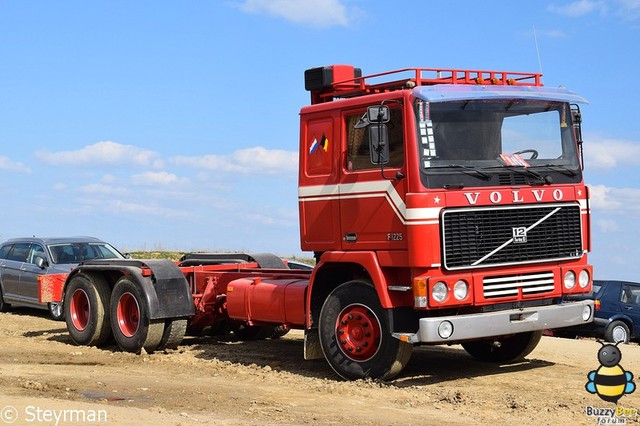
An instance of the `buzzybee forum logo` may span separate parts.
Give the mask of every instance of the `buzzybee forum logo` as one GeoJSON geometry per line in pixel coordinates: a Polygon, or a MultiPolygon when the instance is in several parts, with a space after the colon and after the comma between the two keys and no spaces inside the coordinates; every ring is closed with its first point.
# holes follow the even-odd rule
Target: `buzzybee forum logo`
{"type": "Polygon", "coordinates": [[[601,364],[599,368],[588,373],[588,381],[585,386],[586,390],[592,394],[597,394],[602,400],[617,404],[618,400],[624,395],[633,393],[637,387],[633,381],[633,373],[625,370],[620,364],[622,357],[621,351],[618,347],[619,342],[614,345],[601,342],[602,346],[598,352],[598,360],[601,364]]]}

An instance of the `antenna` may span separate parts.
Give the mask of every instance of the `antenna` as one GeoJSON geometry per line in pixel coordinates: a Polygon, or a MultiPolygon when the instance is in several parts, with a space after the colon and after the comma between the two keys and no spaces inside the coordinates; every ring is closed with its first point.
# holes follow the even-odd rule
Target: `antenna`
{"type": "Polygon", "coordinates": [[[536,29],[534,24],[533,26],[533,31],[535,44],[538,61],[539,68],[540,74],[543,74],[543,70],[541,58],[539,48],[537,37],[537,34],[536,29]]]}

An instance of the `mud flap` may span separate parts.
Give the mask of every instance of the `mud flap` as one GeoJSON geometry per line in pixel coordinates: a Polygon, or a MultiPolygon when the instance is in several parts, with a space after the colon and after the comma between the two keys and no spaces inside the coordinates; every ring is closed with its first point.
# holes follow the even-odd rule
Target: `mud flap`
{"type": "Polygon", "coordinates": [[[320,344],[319,336],[317,327],[311,329],[305,329],[304,340],[304,359],[307,360],[320,359],[325,358],[320,344]]]}

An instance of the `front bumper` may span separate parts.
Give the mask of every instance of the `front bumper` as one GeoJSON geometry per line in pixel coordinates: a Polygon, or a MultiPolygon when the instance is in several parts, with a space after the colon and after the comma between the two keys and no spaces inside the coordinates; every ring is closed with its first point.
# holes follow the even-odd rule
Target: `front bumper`
{"type": "Polygon", "coordinates": [[[392,333],[395,338],[411,343],[446,343],[519,333],[525,332],[587,324],[593,321],[594,308],[592,300],[579,301],[561,304],[465,315],[420,318],[418,333],[392,333]],[[446,337],[441,337],[441,325],[447,322],[445,329],[453,331],[446,337]]]}

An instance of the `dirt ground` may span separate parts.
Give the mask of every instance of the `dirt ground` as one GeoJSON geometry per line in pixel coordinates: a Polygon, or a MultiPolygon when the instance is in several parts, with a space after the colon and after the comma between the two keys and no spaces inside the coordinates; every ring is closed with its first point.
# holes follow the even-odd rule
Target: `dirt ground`
{"type": "MultiPolygon", "coordinates": [[[[55,424],[269,425],[273,424],[406,425],[429,424],[450,425],[507,424],[544,425],[596,424],[597,419],[586,414],[587,407],[614,408],[614,404],[605,402],[585,390],[588,372],[599,368],[597,354],[600,344],[592,340],[571,340],[544,336],[538,348],[524,362],[500,367],[472,360],[460,346],[417,347],[408,366],[398,378],[390,382],[362,381],[346,382],[339,379],[324,360],[304,361],[302,333],[294,330],[282,339],[240,343],[232,338],[186,338],[179,350],[143,355],[118,352],[116,347],[97,348],[73,346],[63,323],[49,320],[45,311],[15,308],[10,313],[0,313],[0,426],[11,421],[16,425],[55,424]]],[[[622,345],[622,367],[640,377],[640,345],[622,345]]],[[[619,406],[640,410],[640,391],[621,397],[619,406]]],[[[627,424],[638,424],[638,417],[626,417],[627,424]]]]}

